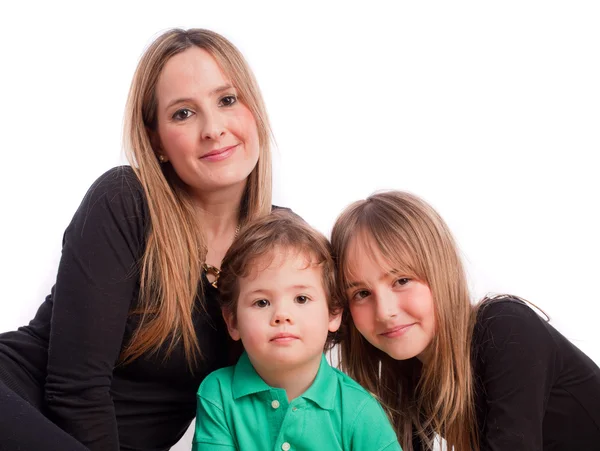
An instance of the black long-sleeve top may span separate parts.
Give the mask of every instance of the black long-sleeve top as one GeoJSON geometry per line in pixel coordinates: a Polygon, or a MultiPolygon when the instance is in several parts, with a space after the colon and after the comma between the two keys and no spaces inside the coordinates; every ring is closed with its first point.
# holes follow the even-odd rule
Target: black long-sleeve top
{"type": "MultiPolygon", "coordinates": [[[[527,305],[515,299],[489,301],[480,308],[473,336],[473,355],[476,395],[476,408],[481,451],[600,451],[600,370],[595,363],[527,305]]],[[[416,439],[413,445],[415,450],[423,449],[416,439]]]]}
{"type": "Polygon", "coordinates": [[[109,170],[92,185],[64,234],[62,253],[55,286],[29,325],[0,335],[0,379],[35,406],[60,427],[94,451],[135,450],[167,450],[182,436],[195,414],[195,392],[206,374],[226,364],[227,337],[217,304],[217,290],[204,282],[204,295],[209,315],[194,310],[193,320],[204,359],[197,370],[191,373],[184,356],[183,346],[180,342],[166,359],[166,345],[153,355],[146,355],[127,365],[119,364],[120,353],[136,328],[140,317],[130,314],[138,302],[140,261],[144,251],[149,224],[148,210],[141,184],[129,166],[109,170]]]}

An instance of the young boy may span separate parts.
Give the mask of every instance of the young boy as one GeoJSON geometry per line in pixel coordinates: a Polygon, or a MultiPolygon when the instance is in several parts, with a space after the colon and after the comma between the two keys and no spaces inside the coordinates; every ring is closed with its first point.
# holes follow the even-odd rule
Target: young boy
{"type": "Polygon", "coordinates": [[[331,346],[341,321],[341,304],[335,290],[335,272],[329,241],[291,212],[280,210],[246,227],[235,241],[224,258],[219,283],[222,310],[231,338],[242,341],[245,351],[236,365],[213,372],[203,382],[198,391],[198,403],[193,450],[237,450],[242,451],[307,450],[397,451],[401,449],[387,416],[377,401],[353,380],[327,363],[323,351],[331,346]]]}

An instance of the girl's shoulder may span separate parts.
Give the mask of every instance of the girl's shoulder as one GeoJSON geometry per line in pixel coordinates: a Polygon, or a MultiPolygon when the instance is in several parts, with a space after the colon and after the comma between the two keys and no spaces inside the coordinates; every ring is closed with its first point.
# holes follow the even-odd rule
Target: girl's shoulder
{"type": "Polygon", "coordinates": [[[499,350],[511,348],[516,344],[539,343],[546,342],[550,345],[553,341],[547,317],[545,318],[535,310],[535,306],[515,296],[507,295],[499,295],[486,298],[476,307],[476,317],[473,332],[473,347],[476,352],[483,353],[487,350],[499,350]]]}
{"type": "Polygon", "coordinates": [[[543,320],[534,309],[534,305],[516,296],[503,294],[499,295],[489,296],[485,298],[477,305],[476,320],[476,324],[485,323],[491,321],[507,319],[516,317],[523,318],[538,319],[543,320]]]}

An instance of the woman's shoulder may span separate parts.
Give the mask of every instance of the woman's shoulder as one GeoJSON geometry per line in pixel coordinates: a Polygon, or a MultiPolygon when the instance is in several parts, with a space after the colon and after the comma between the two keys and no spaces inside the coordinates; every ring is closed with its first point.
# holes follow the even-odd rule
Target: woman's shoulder
{"type": "Polygon", "coordinates": [[[109,169],[97,178],[90,187],[87,194],[89,196],[102,196],[108,194],[116,195],[117,194],[129,194],[137,196],[143,193],[143,189],[139,180],[132,167],[127,165],[123,165],[109,169]]]}
{"type": "Polygon", "coordinates": [[[90,233],[94,230],[99,233],[103,228],[115,226],[120,229],[124,227],[129,228],[133,225],[140,230],[138,234],[143,235],[149,216],[144,191],[141,184],[134,171],[130,166],[118,166],[107,171],[95,180],[87,191],[72,219],[67,231],[78,230],[78,234],[90,233]]]}
{"type": "Polygon", "coordinates": [[[105,207],[112,210],[117,209],[121,211],[130,211],[137,214],[146,212],[146,200],[143,188],[139,180],[132,167],[123,165],[111,168],[96,179],[91,185],[83,199],[82,206],[87,210],[100,206],[105,207]]]}

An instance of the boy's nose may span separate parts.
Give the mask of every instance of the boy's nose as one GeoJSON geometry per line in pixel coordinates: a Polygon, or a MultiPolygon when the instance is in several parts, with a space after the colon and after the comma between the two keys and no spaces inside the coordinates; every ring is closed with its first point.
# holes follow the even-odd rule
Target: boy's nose
{"type": "Polygon", "coordinates": [[[292,319],[290,314],[286,311],[281,310],[283,311],[278,311],[273,315],[272,322],[273,325],[280,325],[286,323],[292,323],[292,319]]]}

